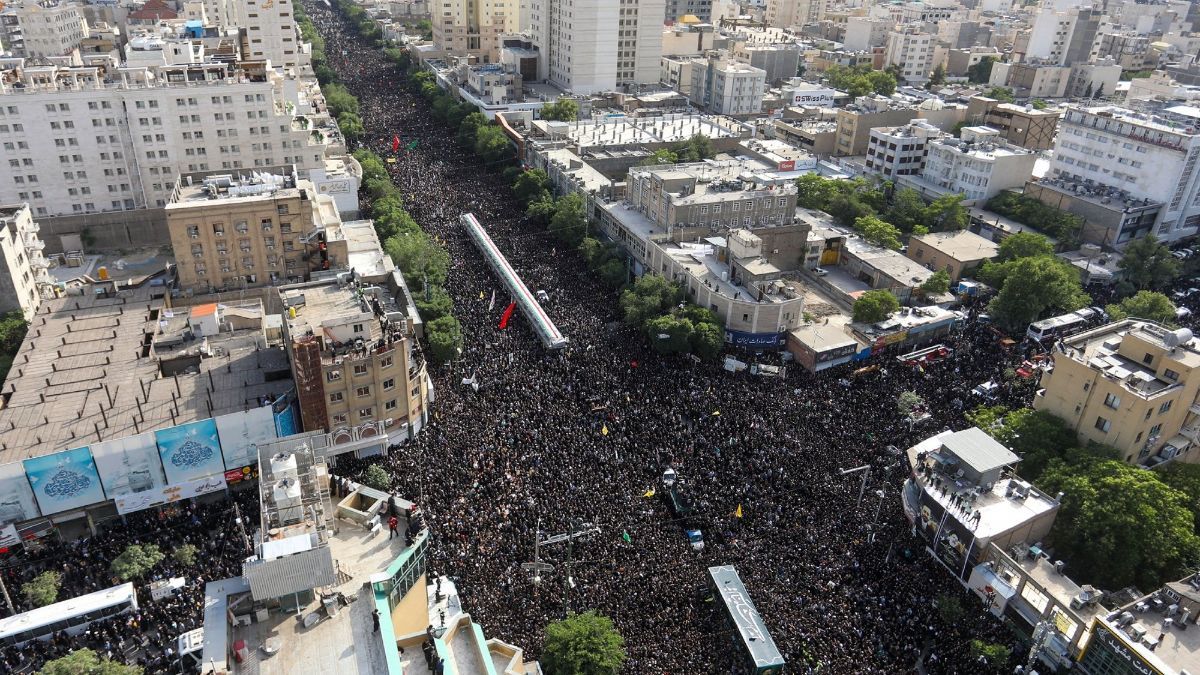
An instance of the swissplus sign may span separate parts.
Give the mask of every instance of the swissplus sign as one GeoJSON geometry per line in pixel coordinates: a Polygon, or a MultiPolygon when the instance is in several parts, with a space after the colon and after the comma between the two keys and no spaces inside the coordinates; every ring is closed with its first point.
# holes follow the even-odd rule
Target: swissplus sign
{"type": "Polygon", "coordinates": [[[170,485],[157,489],[120,496],[114,499],[118,513],[122,515],[173,502],[223,490],[226,488],[226,480],[221,474],[170,485]]]}

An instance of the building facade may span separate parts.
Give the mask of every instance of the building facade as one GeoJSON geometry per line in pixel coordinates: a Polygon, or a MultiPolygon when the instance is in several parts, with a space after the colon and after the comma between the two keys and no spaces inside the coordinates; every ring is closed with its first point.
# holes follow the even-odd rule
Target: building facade
{"type": "Polygon", "coordinates": [[[937,232],[920,235],[911,235],[906,256],[934,271],[947,271],[952,284],[971,274],[985,262],[995,257],[998,252],[998,245],[988,239],[966,230],[948,232],[937,232]]]}
{"type": "Polygon", "coordinates": [[[886,65],[899,67],[903,79],[910,83],[923,83],[928,81],[934,68],[934,52],[937,45],[936,36],[923,31],[918,27],[908,26],[893,31],[888,34],[884,57],[886,65]]]}
{"type": "Polygon", "coordinates": [[[248,59],[268,59],[274,67],[282,67],[295,71],[311,62],[309,53],[301,47],[298,27],[293,14],[292,0],[238,0],[243,6],[241,19],[245,32],[245,38],[248,49],[242,51],[248,59]]]}
{"type": "Polygon", "coordinates": [[[968,201],[982,204],[1002,191],[1023,186],[1031,177],[1038,156],[1034,152],[1005,143],[1000,137],[1000,132],[986,127],[964,127],[961,139],[947,137],[934,139],[929,142],[923,170],[919,172],[923,190],[927,186],[937,197],[946,194],[960,194],[968,201]]]}
{"type": "Polygon", "coordinates": [[[730,115],[754,115],[761,112],[766,83],[766,71],[746,64],[712,57],[705,62],[694,63],[690,73],[692,78],[689,96],[691,101],[715,114],[730,115]]]}
{"type": "Polygon", "coordinates": [[[917,174],[924,168],[928,141],[942,135],[941,131],[929,124],[916,119],[905,126],[873,128],[870,132],[865,163],[868,170],[892,180],[899,176],[917,174]]]}
{"type": "Polygon", "coordinates": [[[42,252],[45,246],[38,236],[40,228],[33,218],[28,204],[0,206],[0,300],[0,312],[20,311],[27,321],[31,320],[41,303],[42,295],[54,281],[48,273],[48,263],[42,252]]]}
{"type": "Polygon", "coordinates": [[[52,0],[44,2],[32,2],[7,9],[0,16],[0,21],[5,25],[3,48],[14,56],[40,58],[63,56],[77,48],[88,35],[88,25],[78,5],[52,0]]]}
{"type": "Polygon", "coordinates": [[[530,31],[540,54],[538,75],[573,93],[588,94],[611,91],[619,85],[650,84],[658,82],[662,49],[662,23],[665,12],[665,0],[621,0],[617,12],[611,5],[600,0],[531,0],[528,6],[530,31]]]}
{"type": "Polygon", "coordinates": [[[520,32],[520,3],[516,0],[487,0],[481,3],[474,0],[451,0],[441,4],[442,11],[433,16],[433,43],[453,56],[475,56],[485,63],[496,63],[500,61],[501,36],[520,32]]]}

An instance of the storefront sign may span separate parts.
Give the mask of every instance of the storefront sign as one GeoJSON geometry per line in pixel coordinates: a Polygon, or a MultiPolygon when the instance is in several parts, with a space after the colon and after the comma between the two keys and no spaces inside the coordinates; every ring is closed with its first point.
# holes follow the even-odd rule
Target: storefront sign
{"type": "Polygon", "coordinates": [[[208,477],[170,485],[157,490],[153,490],[117,497],[114,501],[118,514],[125,514],[206,494],[226,489],[226,478],[220,474],[208,477]]]}
{"type": "Polygon", "coordinates": [[[258,475],[257,465],[252,465],[230,470],[225,472],[224,476],[226,483],[231,484],[257,479],[258,475]]]}
{"type": "Polygon", "coordinates": [[[752,349],[778,349],[786,344],[786,333],[755,333],[725,329],[725,342],[730,345],[752,349]]]}

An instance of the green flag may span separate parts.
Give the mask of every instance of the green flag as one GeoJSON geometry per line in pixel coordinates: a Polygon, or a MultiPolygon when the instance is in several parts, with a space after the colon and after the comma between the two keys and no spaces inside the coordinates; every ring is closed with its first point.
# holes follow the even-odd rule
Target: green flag
{"type": "Polygon", "coordinates": [[[418,146],[419,140],[412,140],[406,147],[409,151],[413,150],[418,146]]]}
{"type": "Polygon", "coordinates": [[[623,535],[622,536],[623,540],[627,543],[632,543],[632,542],[631,538],[627,531],[623,531],[623,535]]]}

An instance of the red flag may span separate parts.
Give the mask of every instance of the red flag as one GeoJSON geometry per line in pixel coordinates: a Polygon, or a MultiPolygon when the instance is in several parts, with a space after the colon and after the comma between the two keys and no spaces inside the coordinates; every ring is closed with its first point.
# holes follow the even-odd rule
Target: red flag
{"type": "Polygon", "coordinates": [[[398,152],[400,145],[400,140],[398,135],[394,135],[392,143],[392,148],[393,152],[398,152]]]}
{"type": "Polygon", "coordinates": [[[515,302],[511,302],[507,307],[504,312],[499,323],[499,329],[506,329],[515,308],[515,302]]]}

